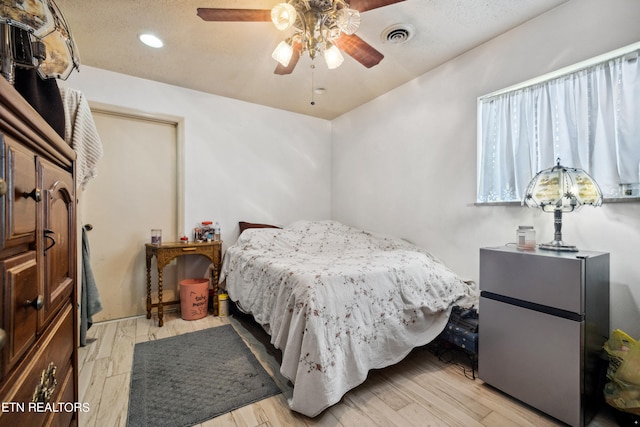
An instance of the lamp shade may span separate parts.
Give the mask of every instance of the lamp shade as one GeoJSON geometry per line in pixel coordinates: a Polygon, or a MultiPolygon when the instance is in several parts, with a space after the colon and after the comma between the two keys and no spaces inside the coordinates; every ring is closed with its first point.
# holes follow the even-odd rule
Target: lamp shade
{"type": "Polygon", "coordinates": [[[568,245],[561,240],[562,212],[571,212],[583,205],[601,206],[603,200],[602,193],[596,181],[584,170],[562,166],[558,158],[556,166],[538,172],[533,178],[525,190],[522,204],[530,207],[539,208],[545,212],[553,212],[555,216],[554,222],[555,226],[555,239],[551,242],[540,246],[540,248],[562,251],[578,251],[575,246],[568,245]]]}
{"type": "Polygon", "coordinates": [[[52,14],[55,26],[53,31],[41,38],[46,47],[46,57],[38,69],[39,75],[43,78],[56,78],[66,80],[74,69],[79,69],[80,61],[78,55],[78,50],[68,25],[62,13],[53,0],[47,0],[52,14]]]}
{"type": "Polygon", "coordinates": [[[536,207],[550,213],[560,208],[564,212],[569,212],[582,205],[600,206],[603,200],[601,190],[593,178],[584,170],[562,166],[558,160],[557,166],[538,172],[530,182],[525,192],[523,203],[530,207],[536,207]]]}
{"type": "MultiPolygon", "coordinates": [[[[31,64],[14,56],[15,47],[18,41],[13,39],[13,33],[6,29],[1,55],[3,57],[2,74],[13,84],[13,69],[16,65],[31,68],[36,67],[41,78],[53,78],[66,79],[74,69],[78,69],[80,62],[78,56],[78,51],[66,21],[60,10],[53,0],[32,0],[27,2],[18,0],[0,0],[0,26],[15,27],[28,31],[31,36],[44,47],[44,59],[39,51],[33,54],[33,60],[31,64]]],[[[19,41],[25,45],[24,41],[19,41]]]]}

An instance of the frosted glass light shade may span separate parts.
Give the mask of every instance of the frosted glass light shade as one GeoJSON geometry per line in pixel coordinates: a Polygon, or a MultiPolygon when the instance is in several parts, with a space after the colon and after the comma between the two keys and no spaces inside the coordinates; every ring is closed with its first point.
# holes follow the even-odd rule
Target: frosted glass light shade
{"type": "Polygon", "coordinates": [[[344,58],[339,49],[334,45],[324,51],[324,58],[328,68],[330,69],[334,69],[340,66],[344,60],[344,58]]]}
{"type": "Polygon", "coordinates": [[[290,44],[285,41],[281,41],[278,45],[274,50],[272,54],[272,58],[279,62],[282,66],[287,67],[290,61],[293,54],[293,48],[290,44]]]}
{"type": "Polygon", "coordinates": [[[281,3],[272,8],[271,15],[272,21],[277,29],[282,31],[287,29],[291,27],[295,23],[297,14],[293,6],[287,3],[281,3]]]}
{"type": "Polygon", "coordinates": [[[356,10],[347,8],[343,8],[337,12],[336,19],[336,23],[339,28],[346,34],[351,35],[355,33],[358,29],[361,21],[360,17],[360,13],[356,10]]]}
{"type": "Polygon", "coordinates": [[[602,193],[598,185],[589,174],[580,169],[563,167],[559,163],[552,168],[538,172],[530,182],[525,192],[523,203],[530,207],[537,207],[546,212],[552,212],[559,208],[565,212],[569,212],[582,205],[600,206],[603,200],[602,193]]]}

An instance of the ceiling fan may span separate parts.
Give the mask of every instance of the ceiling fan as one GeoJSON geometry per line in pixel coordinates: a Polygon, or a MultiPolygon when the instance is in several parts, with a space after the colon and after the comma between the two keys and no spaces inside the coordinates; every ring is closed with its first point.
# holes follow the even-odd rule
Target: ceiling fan
{"type": "Polygon", "coordinates": [[[270,10],[254,9],[197,8],[197,15],[206,21],[225,21],[248,22],[272,21],[278,30],[284,31],[292,29],[292,35],[278,45],[271,56],[279,63],[274,72],[280,75],[290,74],[295,67],[302,53],[306,51],[313,60],[319,55],[323,56],[329,69],[336,68],[343,62],[342,50],[369,69],[376,65],[384,58],[382,54],[355,34],[360,25],[360,13],[400,2],[405,0],[288,0],[288,2],[279,4],[270,10]]]}

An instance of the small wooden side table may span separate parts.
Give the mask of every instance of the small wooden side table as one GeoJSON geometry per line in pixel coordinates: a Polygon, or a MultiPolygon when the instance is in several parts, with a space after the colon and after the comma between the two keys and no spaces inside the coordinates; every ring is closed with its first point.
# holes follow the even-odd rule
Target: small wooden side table
{"type": "Polygon", "coordinates": [[[146,243],[146,250],[147,288],[147,319],[151,319],[151,313],[152,309],[157,307],[159,326],[163,327],[163,306],[180,303],[176,301],[163,302],[163,269],[174,258],[186,255],[201,255],[207,257],[213,264],[211,283],[212,282],[214,300],[213,305],[214,315],[218,315],[218,307],[217,296],[219,272],[221,265],[221,253],[222,241],[217,241],[213,242],[169,243],[156,244],[146,243]],[[158,303],[152,303],[151,294],[151,260],[155,256],[157,260],[158,278],[158,303]]]}

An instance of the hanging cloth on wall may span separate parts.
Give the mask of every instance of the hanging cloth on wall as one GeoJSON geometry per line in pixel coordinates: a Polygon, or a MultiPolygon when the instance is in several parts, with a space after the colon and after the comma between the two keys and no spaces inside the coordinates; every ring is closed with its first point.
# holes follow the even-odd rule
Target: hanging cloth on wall
{"type": "Polygon", "coordinates": [[[93,323],[92,316],[102,310],[102,305],[98,290],[90,264],[90,251],[86,227],[82,227],[82,268],[80,312],[81,310],[80,329],[80,346],[86,346],[86,333],[93,323]]]}
{"type": "Polygon", "coordinates": [[[59,89],[64,107],[65,117],[65,141],[73,148],[77,155],[76,164],[77,187],[84,188],[88,181],[97,175],[96,163],[103,157],[103,146],[97,131],[95,123],[87,100],[83,93],[75,89],[64,87],[59,89]]]}

